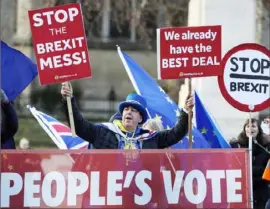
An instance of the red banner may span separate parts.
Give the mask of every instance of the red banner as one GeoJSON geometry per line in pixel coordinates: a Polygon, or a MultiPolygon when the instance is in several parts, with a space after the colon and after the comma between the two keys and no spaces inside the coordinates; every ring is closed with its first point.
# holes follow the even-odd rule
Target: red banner
{"type": "Polygon", "coordinates": [[[67,4],[62,6],[33,10],[28,12],[32,31],[32,36],[41,85],[66,81],[89,77],[91,76],[91,71],[89,59],[88,50],[85,34],[81,9],[80,4],[67,4]]]}
{"type": "Polygon", "coordinates": [[[160,79],[174,79],[195,77],[216,76],[221,75],[221,70],[220,64],[222,59],[221,50],[221,26],[201,26],[197,27],[187,27],[165,28],[157,29],[157,55],[158,77],[160,79]]]}
{"type": "Polygon", "coordinates": [[[25,207],[46,208],[50,207],[75,208],[160,208],[249,208],[248,156],[246,151],[241,149],[235,150],[227,149],[225,150],[193,150],[189,151],[177,150],[160,150],[150,151],[146,150],[140,151],[135,150],[121,151],[104,151],[90,150],[84,152],[80,151],[1,151],[1,208],[20,208],[25,207]]]}

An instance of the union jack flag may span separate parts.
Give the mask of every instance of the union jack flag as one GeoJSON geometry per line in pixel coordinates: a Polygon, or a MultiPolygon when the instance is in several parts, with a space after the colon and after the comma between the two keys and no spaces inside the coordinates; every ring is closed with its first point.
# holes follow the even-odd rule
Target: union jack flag
{"type": "Polygon", "coordinates": [[[77,136],[73,138],[72,135],[71,129],[51,116],[39,111],[35,108],[28,105],[27,107],[36,119],[43,129],[49,136],[53,141],[59,149],[87,149],[89,143],[81,138],[77,136]]]}

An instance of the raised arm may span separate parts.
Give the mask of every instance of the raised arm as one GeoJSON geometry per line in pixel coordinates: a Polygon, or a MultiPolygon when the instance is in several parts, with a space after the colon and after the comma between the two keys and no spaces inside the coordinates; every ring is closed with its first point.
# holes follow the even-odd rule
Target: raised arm
{"type": "Polygon", "coordinates": [[[87,141],[91,143],[95,143],[94,142],[97,138],[97,134],[99,128],[101,128],[97,126],[93,123],[84,119],[81,114],[79,110],[75,99],[73,96],[73,92],[71,84],[69,82],[66,82],[62,83],[61,93],[63,97],[63,103],[65,114],[69,122],[68,106],[67,108],[66,96],[67,97],[68,96],[72,98],[71,100],[73,113],[75,127],[75,131],[78,136],[87,141]]]}
{"type": "Polygon", "coordinates": [[[176,124],[171,130],[167,130],[159,132],[157,135],[158,144],[158,148],[166,148],[171,146],[177,143],[187,134],[188,130],[188,111],[189,109],[192,110],[194,103],[193,96],[188,96],[186,100],[184,110],[183,108],[180,114],[180,115],[176,124]]]}

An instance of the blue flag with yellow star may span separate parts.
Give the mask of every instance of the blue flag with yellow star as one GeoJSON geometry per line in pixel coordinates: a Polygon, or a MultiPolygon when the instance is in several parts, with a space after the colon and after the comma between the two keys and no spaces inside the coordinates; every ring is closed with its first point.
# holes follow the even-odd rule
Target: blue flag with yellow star
{"type": "Polygon", "coordinates": [[[229,144],[218,129],[215,123],[210,116],[200,99],[197,93],[195,91],[195,112],[196,118],[197,128],[208,142],[210,144],[211,148],[231,148],[230,144],[229,144]]]}
{"type": "MultiPolygon", "coordinates": [[[[150,118],[154,118],[162,121],[163,127],[166,129],[172,128],[175,124],[180,113],[180,110],[176,103],[171,99],[152,77],[131,58],[118,47],[118,53],[128,74],[131,81],[135,89],[138,94],[144,97],[147,103],[148,114],[150,118]]],[[[209,145],[200,132],[194,127],[193,130],[193,148],[209,148],[209,145]]],[[[178,143],[171,148],[188,148],[188,140],[187,136],[178,143]]]]}

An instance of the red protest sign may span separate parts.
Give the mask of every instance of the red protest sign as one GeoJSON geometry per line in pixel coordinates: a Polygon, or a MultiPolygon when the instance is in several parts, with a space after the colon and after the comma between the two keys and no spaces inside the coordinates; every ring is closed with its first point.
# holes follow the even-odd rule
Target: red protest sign
{"type": "Polygon", "coordinates": [[[221,53],[221,26],[201,26],[199,27],[187,27],[165,28],[157,29],[157,55],[158,77],[160,79],[174,79],[195,77],[216,76],[221,74],[220,62],[222,58],[221,53]]]}
{"type": "Polygon", "coordinates": [[[246,150],[241,149],[221,150],[145,150],[112,150],[106,151],[94,150],[82,152],[68,150],[22,151],[1,151],[1,189],[6,192],[1,192],[1,207],[16,208],[30,207],[39,208],[57,207],[62,208],[128,208],[132,209],[143,208],[169,208],[173,209],[200,208],[249,208],[249,187],[248,156],[246,150]]]}
{"type": "Polygon", "coordinates": [[[89,77],[91,77],[91,71],[89,59],[88,50],[84,29],[82,14],[80,4],[68,4],[66,5],[34,10],[28,12],[31,26],[33,43],[35,52],[41,85],[67,81],[72,80],[89,77]]]}
{"type": "Polygon", "coordinates": [[[269,59],[270,55],[270,51],[265,47],[258,44],[252,43],[245,43],[237,46],[228,51],[222,60],[222,75],[218,77],[218,81],[221,93],[226,100],[230,104],[234,107],[241,111],[248,112],[256,112],[264,110],[270,106],[270,70],[270,61],[269,59]]]}

